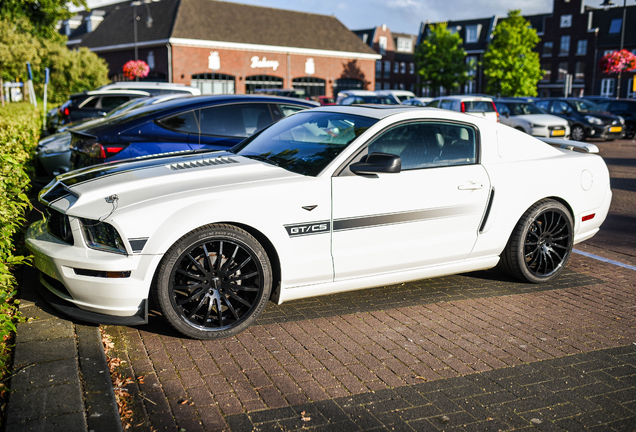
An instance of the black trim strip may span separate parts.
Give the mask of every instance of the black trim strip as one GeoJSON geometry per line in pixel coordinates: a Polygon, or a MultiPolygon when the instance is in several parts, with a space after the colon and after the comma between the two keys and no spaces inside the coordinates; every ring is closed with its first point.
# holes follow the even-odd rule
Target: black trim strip
{"type": "Polygon", "coordinates": [[[133,239],[128,239],[129,242],[133,253],[138,253],[142,252],[143,249],[148,240],[148,238],[135,238],[133,239]]]}
{"type": "Polygon", "coordinates": [[[493,188],[492,187],[491,191],[484,216],[481,224],[479,230],[480,234],[484,229],[486,224],[491,210],[495,194],[495,189],[493,188]]]}

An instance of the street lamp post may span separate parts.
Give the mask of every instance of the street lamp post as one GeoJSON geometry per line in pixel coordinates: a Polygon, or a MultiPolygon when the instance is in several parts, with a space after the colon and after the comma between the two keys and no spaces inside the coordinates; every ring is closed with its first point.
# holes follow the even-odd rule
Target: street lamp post
{"type": "MultiPolygon", "coordinates": [[[[624,41],[626,22],[626,1],[628,0],[623,0],[623,14],[621,24],[621,35],[620,46],[619,51],[622,51],[624,46],[624,41]]],[[[618,73],[617,93],[616,98],[618,99],[620,98],[621,82],[622,71],[620,69],[618,73]]],[[[607,9],[611,6],[616,5],[610,0],[604,0],[601,6],[607,9]]]]}
{"type": "MultiPolygon", "coordinates": [[[[147,16],[145,22],[147,28],[151,28],[153,22],[148,5],[153,0],[137,0],[130,3],[133,8],[133,16],[134,38],[134,47],[135,61],[139,60],[138,59],[138,45],[137,26],[137,22],[140,18],[137,14],[137,7],[143,4],[146,6],[147,16]]],[[[135,79],[138,81],[138,78],[135,79]]]]}

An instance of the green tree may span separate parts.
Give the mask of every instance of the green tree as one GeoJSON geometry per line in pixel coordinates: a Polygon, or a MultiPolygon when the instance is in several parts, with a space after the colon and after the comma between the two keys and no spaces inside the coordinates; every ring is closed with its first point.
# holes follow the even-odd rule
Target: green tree
{"type": "Polygon", "coordinates": [[[78,7],[82,6],[87,7],[86,0],[43,0],[0,0],[0,20],[12,21],[18,19],[23,19],[32,24],[24,29],[35,35],[49,39],[53,38],[57,39],[61,36],[56,31],[55,27],[59,20],[65,20],[73,16],[73,13],[69,11],[70,4],[78,7]]]}
{"type": "Polygon", "coordinates": [[[463,42],[459,35],[448,30],[446,22],[429,26],[429,31],[425,39],[416,49],[415,56],[418,71],[417,72],[421,79],[422,86],[429,86],[435,93],[440,86],[452,92],[459,90],[468,80],[467,67],[465,61],[466,53],[462,46],[463,42]]]}
{"type": "Polygon", "coordinates": [[[525,18],[521,16],[521,10],[509,10],[507,18],[498,24],[493,34],[493,41],[489,45],[484,55],[483,63],[484,69],[484,74],[487,78],[486,89],[488,93],[505,97],[526,96],[537,96],[537,84],[543,75],[540,63],[539,54],[533,51],[540,39],[536,32],[525,18]]]}

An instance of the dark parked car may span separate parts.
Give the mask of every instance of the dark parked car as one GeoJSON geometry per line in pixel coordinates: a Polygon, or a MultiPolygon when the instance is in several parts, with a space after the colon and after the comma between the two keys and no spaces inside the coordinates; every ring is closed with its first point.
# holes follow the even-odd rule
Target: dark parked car
{"type": "Polygon", "coordinates": [[[622,119],[606,111],[596,104],[587,100],[578,98],[547,98],[535,102],[535,104],[549,113],[563,118],[568,120],[570,126],[571,136],[571,140],[582,141],[588,138],[597,138],[609,140],[621,139],[623,132],[623,123],[622,119]]]}
{"type": "Polygon", "coordinates": [[[636,100],[630,99],[621,99],[617,100],[606,100],[599,104],[600,107],[609,112],[625,119],[625,126],[624,137],[628,139],[634,138],[636,131],[636,100]]]}
{"type": "Polygon", "coordinates": [[[107,113],[132,99],[152,96],[149,92],[134,90],[119,90],[103,91],[99,90],[75,94],[71,95],[67,101],[58,108],[50,110],[47,115],[47,128],[49,133],[53,133],[63,126],[93,118],[104,117],[107,113]]]}
{"type": "Polygon", "coordinates": [[[101,163],[165,153],[201,149],[211,149],[222,150],[230,148],[247,137],[276,121],[298,111],[318,106],[316,102],[299,99],[273,96],[239,95],[215,95],[186,97],[140,108],[118,116],[107,122],[76,127],[71,130],[71,168],[75,169],[101,163]]]}

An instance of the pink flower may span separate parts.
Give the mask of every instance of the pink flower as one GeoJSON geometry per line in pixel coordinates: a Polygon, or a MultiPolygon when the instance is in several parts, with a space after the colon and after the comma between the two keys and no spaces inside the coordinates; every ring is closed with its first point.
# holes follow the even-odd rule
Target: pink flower
{"type": "Polygon", "coordinates": [[[600,61],[600,66],[603,72],[610,74],[636,70],[636,55],[625,49],[618,51],[614,51],[604,56],[600,61]]]}
{"type": "Polygon", "coordinates": [[[136,60],[129,60],[123,67],[123,72],[126,77],[131,80],[138,78],[143,78],[148,76],[150,70],[148,65],[144,61],[140,60],[134,61],[136,60]]]}

